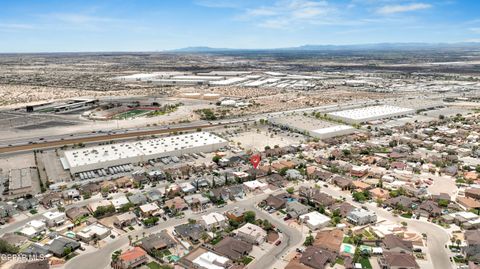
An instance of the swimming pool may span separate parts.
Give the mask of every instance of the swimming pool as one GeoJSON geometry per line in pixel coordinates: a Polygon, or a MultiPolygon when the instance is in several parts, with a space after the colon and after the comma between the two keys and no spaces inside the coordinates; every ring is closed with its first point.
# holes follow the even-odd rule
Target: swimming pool
{"type": "Polygon", "coordinates": [[[353,245],[344,243],[341,246],[341,251],[346,253],[353,254],[355,253],[355,247],[353,245]]]}
{"type": "Polygon", "coordinates": [[[69,231],[65,233],[65,236],[69,238],[75,238],[76,237],[76,233],[72,232],[73,231],[69,231]]]}

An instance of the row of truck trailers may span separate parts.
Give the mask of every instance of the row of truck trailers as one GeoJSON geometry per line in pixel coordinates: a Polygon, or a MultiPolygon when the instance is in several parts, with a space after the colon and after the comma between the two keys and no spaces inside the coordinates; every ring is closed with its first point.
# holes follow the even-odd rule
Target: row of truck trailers
{"type": "Polygon", "coordinates": [[[130,164],[127,164],[123,165],[113,166],[106,169],[99,169],[94,171],[90,171],[84,172],[79,173],[79,177],[81,180],[90,179],[96,178],[98,176],[102,176],[113,175],[126,172],[129,172],[133,170],[133,166],[130,164]]]}

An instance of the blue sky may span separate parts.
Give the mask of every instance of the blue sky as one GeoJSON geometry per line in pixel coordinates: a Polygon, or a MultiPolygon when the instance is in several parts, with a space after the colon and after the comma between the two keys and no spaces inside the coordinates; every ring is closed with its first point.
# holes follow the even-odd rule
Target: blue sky
{"type": "Polygon", "coordinates": [[[56,0],[0,0],[0,52],[47,52],[70,51],[153,51],[193,46],[206,46],[228,48],[272,48],[296,46],[308,44],[355,44],[389,42],[480,42],[480,0],[420,0],[416,1],[406,0],[151,0],[66,0],[62,1],[56,0]]]}

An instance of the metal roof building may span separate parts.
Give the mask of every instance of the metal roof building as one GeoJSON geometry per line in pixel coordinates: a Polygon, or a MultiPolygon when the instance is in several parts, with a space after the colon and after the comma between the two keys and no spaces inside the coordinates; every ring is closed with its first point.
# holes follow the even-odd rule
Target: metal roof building
{"type": "Polygon", "coordinates": [[[380,105],[378,106],[370,106],[361,108],[345,110],[328,113],[327,115],[332,118],[344,121],[348,123],[356,124],[357,123],[363,123],[369,121],[376,120],[385,119],[404,116],[410,114],[415,114],[415,109],[394,106],[386,105],[380,105]]]}
{"type": "Polygon", "coordinates": [[[306,134],[310,136],[322,139],[351,134],[357,130],[351,126],[338,124],[325,121],[313,117],[301,115],[289,115],[270,119],[269,120],[272,124],[282,128],[287,128],[291,130],[306,134]]]}
{"type": "Polygon", "coordinates": [[[189,134],[138,141],[91,147],[66,151],[64,152],[66,164],[65,168],[70,170],[71,174],[107,168],[119,165],[143,162],[153,159],[168,156],[178,156],[188,153],[209,152],[214,151],[228,144],[226,140],[210,133],[206,132],[198,132],[189,134]]]}

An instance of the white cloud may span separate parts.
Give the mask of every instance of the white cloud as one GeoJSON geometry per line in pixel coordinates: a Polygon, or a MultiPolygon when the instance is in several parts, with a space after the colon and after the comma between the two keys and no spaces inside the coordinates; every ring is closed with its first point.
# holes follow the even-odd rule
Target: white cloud
{"type": "Polygon", "coordinates": [[[246,14],[246,15],[251,17],[262,16],[274,16],[279,14],[278,12],[274,10],[269,8],[261,7],[262,8],[252,9],[248,10],[246,14]]]}
{"type": "Polygon", "coordinates": [[[248,9],[242,14],[238,18],[242,20],[253,21],[261,27],[278,29],[283,28],[295,27],[300,25],[311,24],[321,24],[331,19],[331,15],[336,12],[335,8],[328,5],[327,1],[305,0],[278,0],[269,6],[262,6],[255,8],[248,9]]]}
{"type": "Polygon", "coordinates": [[[432,5],[423,3],[411,3],[413,4],[401,5],[387,5],[382,7],[377,10],[377,13],[385,15],[393,14],[419,10],[428,9],[432,7],[432,5]]]}
{"type": "Polygon", "coordinates": [[[70,13],[55,13],[53,14],[48,14],[49,18],[65,22],[65,23],[76,24],[84,24],[99,23],[103,23],[115,21],[115,19],[104,17],[94,16],[82,14],[70,13]]]}
{"type": "Polygon", "coordinates": [[[244,0],[240,1],[228,0],[223,3],[221,0],[196,0],[196,3],[215,8],[221,7],[224,8],[230,6],[238,11],[233,19],[249,22],[263,28],[283,29],[287,29],[295,30],[314,26],[347,26],[351,27],[368,25],[369,24],[408,24],[414,19],[413,17],[405,18],[401,18],[398,16],[383,16],[379,17],[378,14],[386,15],[431,8],[433,5],[422,3],[414,3],[406,4],[401,0],[351,0],[346,3],[340,3],[336,1],[318,0],[271,0],[269,4],[260,4],[251,0],[244,0]],[[233,7],[232,1],[236,3],[242,2],[242,6],[237,6],[233,7]]]}
{"type": "Polygon", "coordinates": [[[34,29],[35,27],[34,25],[28,24],[10,23],[0,23],[0,28],[9,29],[23,30],[34,29]]]}
{"type": "Polygon", "coordinates": [[[40,14],[36,16],[40,19],[37,24],[45,28],[67,30],[82,30],[99,32],[114,29],[135,29],[138,25],[135,24],[128,20],[97,15],[86,13],[49,13],[45,14],[40,14]]]}
{"type": "Polygon", "coordinates": [[[475,28],[470,28],[469,30],[475,33],[476,33],[480,34],[480,27],[473,27],[475,28]]]}
{"type": "Polygon", "coordinates": [[[197,5],[205,7],[216,8],[239,8],[240,6],[240,2],[242,1],[228,0],[196,0],[194,3],[197,5]]]}
{"type": "Polygon", "coordinates": [[[473,42],[480,43],[480,38],[472,38],[474,39],[469,39],[463,41],[465,42],[473,42]]]}

